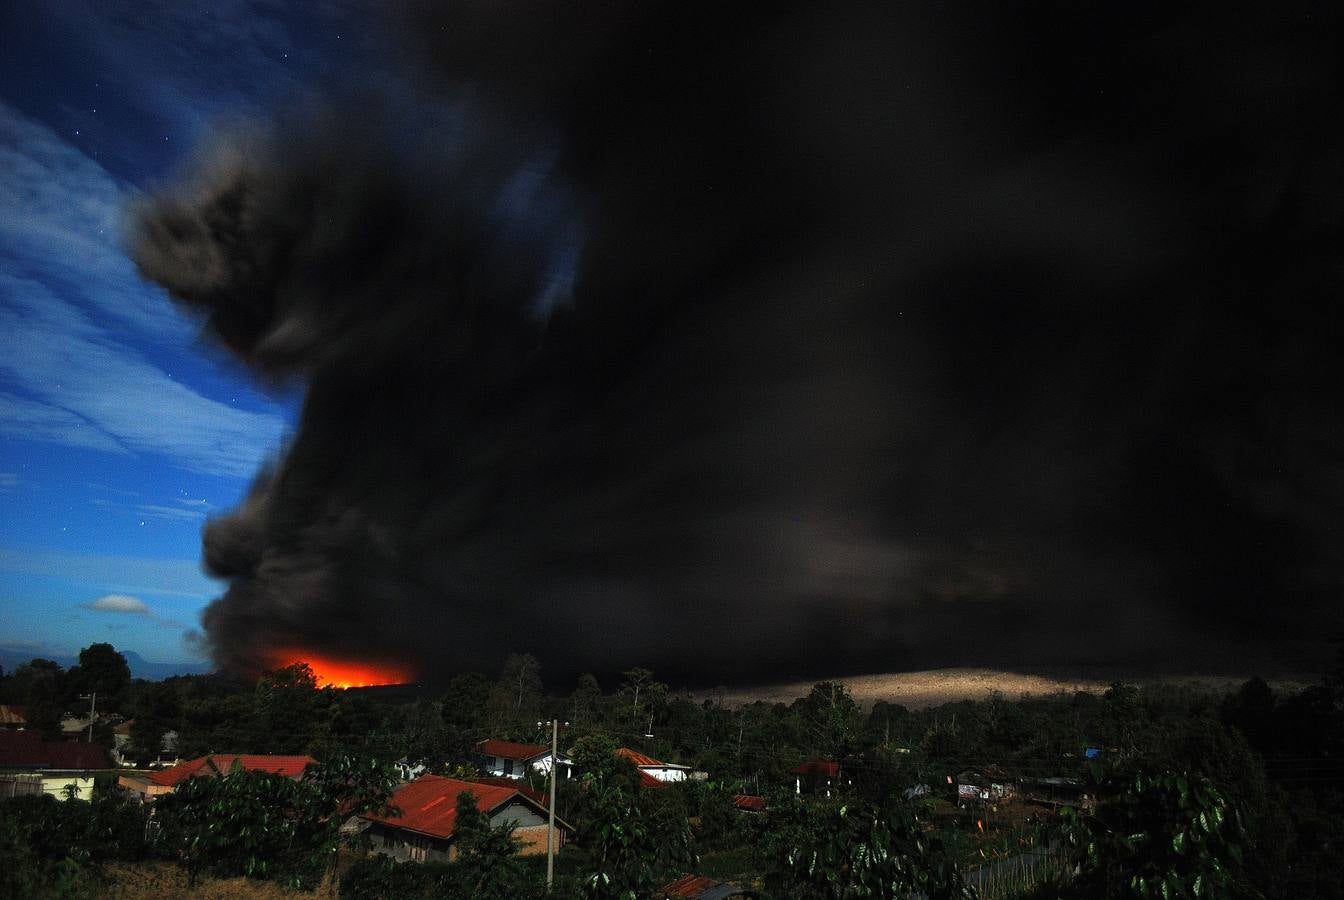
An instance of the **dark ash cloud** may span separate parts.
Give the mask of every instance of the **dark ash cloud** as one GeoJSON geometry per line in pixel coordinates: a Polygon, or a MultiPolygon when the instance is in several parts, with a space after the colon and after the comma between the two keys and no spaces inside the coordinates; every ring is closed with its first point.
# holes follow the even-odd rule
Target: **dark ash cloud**
{"type": "Polygon", "coordinates": [[[969,17],[935,7],[880,12],[783,4],[770,15],[662,2],[599,12],[584,4],[464,3],[403,12],[414,71],[210,144],[195,170],[140,211],[135,253],[143,273],[209,316],[210,330],[266,377],[303,377],[309,389],[295,442],[239,509],[206,528],[205,561],[231,588],[205,612],[206,639],[220,664],[255,667],[277,646],[414,659],[428,675],[495,665],[511,649],[535,652],[555,675],[644,664],[670,676],[710,682],[937,665],[1308,666],[1340,623],[1341,545],[1333,530],[1344,503],[1339,345],[1341,162],[1332,7],[1085,10],[1037,4],[969,17]]]}

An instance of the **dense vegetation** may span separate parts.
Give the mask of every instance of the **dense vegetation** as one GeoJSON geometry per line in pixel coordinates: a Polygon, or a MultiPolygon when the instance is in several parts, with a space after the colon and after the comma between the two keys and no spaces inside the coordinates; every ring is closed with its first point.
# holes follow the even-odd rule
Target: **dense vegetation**
{"type": "MultiPolygon", "coordinates": [[[[556,717],[581,777],[559,783],[558,810],[578,831],[557,867],[560,896],[641,898],[685,871],[751,882],[768,896],[799,897],[991,896],[1344,898],[1344,828],[1337,813],[1344,791],[1344,676],[1336,671],[1307,689],[1281,696],[1257,678],[1227,696],[1170,684],[1116,685],[1106,692],[957,702],[918,711],[882,701],[862,710],[839,683],[821,683],[792,703],[727,705],[714,697],[672,691],[647,670],[633,669],[611,691],[585,675],[565,694],[547,694],[536,659],[512,655],[496,679],[466,673],[439,689],[319,690],[302,664],[250,679],[220,675],[133,682],[111,646],[94,645],[69,672],[39,659],[0,679],[0,702],[27,704],[34,725],[53,732],[61,712],[79,710],[78,694],[97,689],[100,708],[134,718],[130,755],[149,762],[172,731],[184,759],[209,752],[308,753],[322,761],[298,782],[240,771],[218,780],[196,780],[159,806],[148,829],[144,810],[109,791],[89,803],[30,797],[0,803],[1,895],[74,896],[95,894],[100,863],[107,860],[173,859],[195,875],[242,874],[311,889],[337,863],[338,823],[353,809],[387,802],[391,760],[405,757],[446,775],[470,771],[472,746],[488,736],[542,744],[547,735],[539,723],[556,717]],[[1046,777],[1082,779],[1089,803],[958,802],[951,781],[962,770],[987,768],[1012,781],[1046,777]],[[642,787],[632,767],[611,754],[620,745],[709,772],[709,779],[658,788],[642,787]],[[839,778],[797,796],[791,768],[813,757],[839,762],[839,778]],[[744,813],[732,805],[738,793],[765,797],[767,813],[744,813]]],[[[543,865],[516,856],[516,841],[463,806],[462,856],[450,865],[399,864],[347,854],[339,890],[351,897],[524,897],[543,892],[543,865]]]]}

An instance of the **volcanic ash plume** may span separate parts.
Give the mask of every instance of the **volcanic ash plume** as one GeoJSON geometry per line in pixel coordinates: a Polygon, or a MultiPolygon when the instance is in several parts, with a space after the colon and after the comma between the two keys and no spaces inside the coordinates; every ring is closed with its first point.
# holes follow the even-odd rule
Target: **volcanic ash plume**
{"type": "Polygon", "coordinates": [[[1327,333],[1302,328],[1273,350],[1254,343],[1256,298],[1276,290],[1277,268],[1339,280],[1302,250],[1329,221],[1314,190],[1332,138],[1311,124],[1331,120],[1307,68],[1318,48],[1288,44],[1259,58],[1296,104],[1266,101],[1235,122],[1216,119],[1237,84],[1182,82],[1191,46],[1250,47],[1205,37],[1219,23],[1172,16],[1165,44],[1058,12],[1048,21],[1014,13],[966,22],[901,6],[882,13],[787,4],[768,18],[690,4],[631,3],[609,16],[584,15],[585,4],[466,3],[409,12],[409,58],[423,69],[216,137],[181,181],[139,209],[134,254],[144,274],[208,318],[209,330],[265,378],[301,378],[308,390],[294,442],[236,511],[206,527],[204,560],[230,587],[205,613],[206,638],[219,664],[254,669],[302,647],[333,659],[403,661],[423,674],[496,666],[508,651],[535,652],[553,674],[637,666],[711,682],[927,665],[1138,661],[1282,628],[1301,636],[1340,580],[1340,555],[1322,536],[1341,497],[1311,439],[1281,453],[1272,424],[1244,411],[1289,408],[1309,438],[1338,412],[1324,396],[1258,376],[1285,359],[1317,360],[1302,377],[1324,379],[1339,366],[1327,333]],[[1236,160],[1205,166],[1194,149],[1212,134],[1243,148],[1236,160]],[[1236,410],[1205,402],[1210,389],[1240,379],[1248,395],[1236,410]],[[1291,235],[1251,256],[1243,242],[1265,234],[1291,235]],[[1204,346],[1208,320],[1220,321],[1227,350],[1204,346]],[[1099,90],[1149,78],[1161,92],[1099,90]],[[1278,207],[1246,198],[1275,195],[1316,204],[1278,207]],[[1258,600],[1290,592],[1296,615],[1258,600]]]}

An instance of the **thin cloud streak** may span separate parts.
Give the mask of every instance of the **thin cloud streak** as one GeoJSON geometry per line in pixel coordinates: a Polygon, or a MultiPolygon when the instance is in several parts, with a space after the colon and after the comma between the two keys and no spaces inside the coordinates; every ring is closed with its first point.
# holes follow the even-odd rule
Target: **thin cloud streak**
{"type": "Polygon", "coordinates": [[[209,399],[178,382],[130,348],[113,341],[78,310],[39,283],[0,274],[0,330],[9,335],[13,346],[0,360],[0,378],[37,399],[26,404],[11,403],[24,414],[21,426],[8,425],[6,430],[22,435],[23,425],[44,424],[33,436],[98,449],[159,453],[189,471],[247,477],[269,450],[278,446],[285,425],[278,416],[241,410],[209,399]]]}
{"type": "Polygon", "coordinates": [[[146,342],[186,344],[194,327],[189,318],[174,310],[160,292],[143,284],[118,243],[121,209],[134,193],[49,130],[0,103],[0,211],[0,298],[0,326],[10,345],[0,361],[0,435],[117,454],[148,453],[163,455],[187,471],[247,478],[263,458],[277,449],[286,425],[278,415],[244,410],[208,398],[179,382],[99,322],[108,316],[146,342]]]}
{"type": "Polygon", "coordinates": [[[218,586],[202,572],[199,561],[192,559],[156,559],[136,556],[103,554],[84,554],[38,547],[11,545],[0,547],[0,572],[49,577],[58,572],[64,580],[103,586],[113,592],[140,595],[147,594],[203,600],[218,593],[218,586]]]}

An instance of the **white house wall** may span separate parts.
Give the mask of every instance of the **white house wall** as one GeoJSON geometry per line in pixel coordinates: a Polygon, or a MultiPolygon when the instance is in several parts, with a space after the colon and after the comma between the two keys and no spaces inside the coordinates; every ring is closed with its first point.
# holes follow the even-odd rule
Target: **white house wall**
{"type": "Polygon", "coordinates": [[[687,770],[682,768],[660,767],[640,767],[641,771],[645,772],[657,780],[665,782],[674,782],[686,780],[687,775],[687,770]]]}

